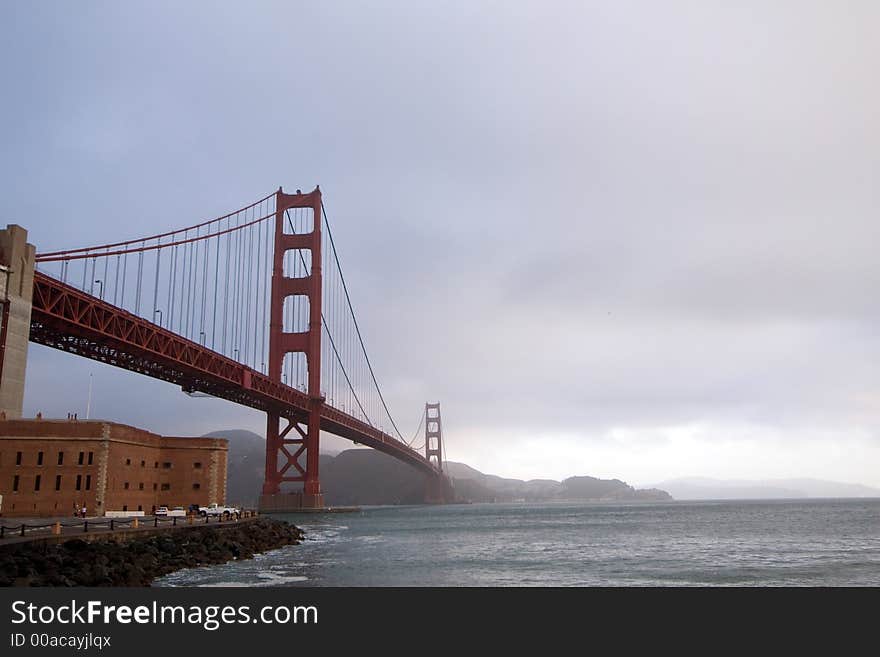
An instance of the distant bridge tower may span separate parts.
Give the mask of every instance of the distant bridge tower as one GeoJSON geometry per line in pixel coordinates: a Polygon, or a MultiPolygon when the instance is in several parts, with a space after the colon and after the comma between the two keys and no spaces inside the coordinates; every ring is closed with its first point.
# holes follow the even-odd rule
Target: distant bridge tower
{"type": "Polygon", "coordinates": [[[267,409],[266,458],[265,479],[259,508],[268,511],[280,511],[323,507],[323,498],[319,478],[319,439],[321,412],[324,401],[321,391],[322,273],[321,230],[322,205],[320,188],[316,188],[309,193],[284,194],[280,187],[275,196],[275,224],[273,269],[271,281],[271,298],[269,344],[269,378],[281,384],[285,354],[305,353],[308,376],[309,413],[301,420],[289,420],[284,430],[279,427],[280,416],[277,409],[267,409]],[[302,295],[308,299],[309,317],[307,330],[299,332],[285,331],[283,323],[285,299],[302,295]],[[286,211],[295,208],[312,209],[312,230],[304,233],[285,232],[286,211]],[[309,251],[310,267],[307,276],[291,277],[284,270],[284,253],[291,251],[309,251]],[[303,482],[302,493],[281,493],[280,486],[286,482],[303,482]]]}
{"type": "Polygon", "coordinates": [[[425,457],[431,464],[436,466],[439,471],[443,472],[442,436],[440,403],[426,403],[425,414],[425,457]]]}
{"type": "Polygon", "coordinates": [[[453,502],[455,497],[451,479],[443,471],[444,465],[440,403],[426,403],[425,412],[425,457],[437,470],[437,474],[426,479],[425,494],[425,502],[432,504],[441,504],[453,502]]]}

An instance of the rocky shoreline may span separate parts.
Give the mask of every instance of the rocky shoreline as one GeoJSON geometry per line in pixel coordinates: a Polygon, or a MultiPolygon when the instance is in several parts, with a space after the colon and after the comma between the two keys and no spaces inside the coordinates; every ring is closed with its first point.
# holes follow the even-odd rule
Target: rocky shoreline
{"type": "Polygon", "coordinates": [[[298,545],[303,538],[302,530],[286,522],[269,518],[259,518],[241,525],[185,528],[147,537],[129,537],[109,536],[100,540],[86,541],[75,539],[52,545],[34,543],[0,546],[0,586],[149,586],[154,579],[180,569],[252,558],[255,554],[289,545],[298,545]]]}

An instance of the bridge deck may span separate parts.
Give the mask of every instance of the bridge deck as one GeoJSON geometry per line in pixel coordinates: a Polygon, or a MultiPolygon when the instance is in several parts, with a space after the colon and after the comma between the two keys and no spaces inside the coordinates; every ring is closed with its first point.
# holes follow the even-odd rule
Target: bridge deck
{"type": "Polygon", "coordinates": [[[255,409],[274,412],[293,421],[305,422],[310,408],[316,403],[321,403],[321,430],[365,445],[392,456],[430,475],[439,475],[438,470],[422,455],[381,430],[282,383],[274,381],[264,374],[60,281],[38,270],[34,277],[30,341],[177,384],[187,391],[199,391],[255,409]]]}

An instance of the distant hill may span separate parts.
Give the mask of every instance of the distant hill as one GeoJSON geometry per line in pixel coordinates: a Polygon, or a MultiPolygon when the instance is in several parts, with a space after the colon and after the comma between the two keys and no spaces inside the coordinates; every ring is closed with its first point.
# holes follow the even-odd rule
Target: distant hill
{"type": "Polygon", "coordinates": [[[485,474],[463,463],[451,462],[445,462],[446,471],[455,481],[457,492],[463,497],[472,501],[508,501],[514,499],[523,499],[529,501],[537,501],[556,498],[562,490],[562,486],[560,482],[552,480],[534,480],[526,481],[485,474]],[[463,486],[469,486],[470,495],[465,495],[463,490],[458,490],[463,486]]]}
{"type": "Polygon", "coordinates": [[[204,435],[210,437],[223,438],[228,440],[227,468],[227,503],[242,505],[251,507],[256,506],[261,490],[265,466],[265,439],[251,431],[241,430],[219,430],[204,435]]]}
{"type": "MultiPolygon", "coordinates": [[[[415,504],[423,502],[424,478],[420,473],[392,457],[371,449],[352,449],[333,454],[321,454],[319,466],[322,485],[325,491],[325,503],[333,506],[352,505],[415,504]]],[[[558,499],[584,499],[608,501],[647,500],[671,500],[670,495],[662,490],[637,490],[619,480],[604,480],[591,477],[573,477],[562,482],[540,479],[525,481],[488,475],[462,463],[445,462],[446,470],[453,479],[457,496],[461,499],[474,502],[543,501],[558,499]]],[[[227,481],[227,499],[229,503],[252,506],[257,504],[261,490],[265,465],[265,439],[257,434],[243,430],[223,430],[205,434],[212,437],[226,438],[229,442],[227,481]]]]}
{"type": "Polygon", "coordinates": [[[862,485],[813,479],[732,480],[721,480],[706,478],[691,477],[669,480],[655,485],[668,491],[678,500],[711,499],[775,499],[880,497],[880,489],[862,485]]]}
{"type": "Polygon", "coordinates": [[[325,491],[325,504],[332,505],[420,504],[424,502],[425,477],[415,469],[392,457],[372,449],[350,449],[340,453],[335,457],[322,457],[320,477],[322,486],[325,491]]]}
{"type": "Polygon", "coordinates": [[[587,499],[603,501],[625,501],[629,500],[662,501],[672,501],[672,497],[667,491],[656,488],[638,490],[622,481],[616,479],[610,480],[604,480],[586,476],[570,477],[563,481],[561,497],[565,499],[587,499]]]}
{"type": "Polygon", "coordinates": [[[569,478],[561,482],[553,480],[539,479],[525,481],[485,474],[465,464],[454,462],[446,462],[447,472],[454,478],[456,491],[462,498],[476,502],[529,501],[533,502],[559,500],[632,501],[640,500],[649,501],[668,501],[673,498],[665,491],[654,489],[638,490],[617,479],[605,480],[586,476],[569,478]]]}

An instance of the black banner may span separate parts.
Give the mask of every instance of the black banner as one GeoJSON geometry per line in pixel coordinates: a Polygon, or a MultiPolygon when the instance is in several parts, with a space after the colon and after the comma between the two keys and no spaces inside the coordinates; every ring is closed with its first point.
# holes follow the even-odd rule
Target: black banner
{"type": "Polygon", "coordinates": [[[877,589],[534,589],[320,588],[42,589],[0,589],[2,627],[0,654],[115,654],[136,655],[191,654],[193,649],[216,651],[221,655],[257,650],[261,653],[322,650],[332,655],[358,644],[372,653],[408,647],[418,653],[430,646],[457,650],[478,639],[500,646],[565,642],[597,648],[596,641],[612,641],[616,650],[694,642],[707,632],[727,644],[749,645],[749,641],[776,639],[784,644],[842,627],[836,638],[838,649],[857,637],[858,630],[870,627],[879,596],[877,589]]]}

